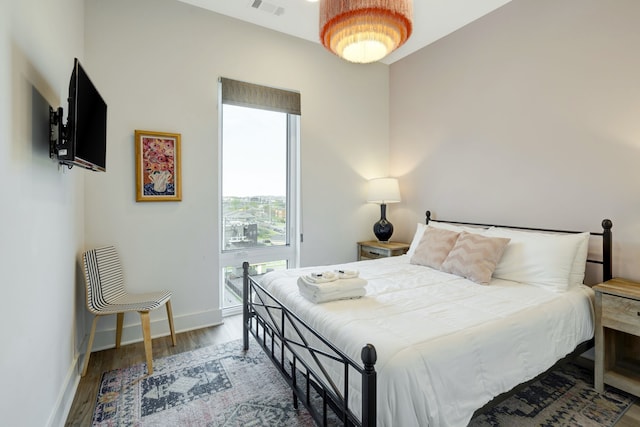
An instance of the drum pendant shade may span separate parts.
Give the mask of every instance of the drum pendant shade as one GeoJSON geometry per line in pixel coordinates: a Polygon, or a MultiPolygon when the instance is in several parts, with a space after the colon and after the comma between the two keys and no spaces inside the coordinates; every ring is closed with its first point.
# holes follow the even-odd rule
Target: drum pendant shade
{"type": "Polygon", "coordinates": [[[358,63],[370,63],[380,60],[406,42],[412,32],[412,17],[413,11],[412,0],[320,0],[320,38],[323,45],[329,50],[338,56],[348,61],[358,63]]]}

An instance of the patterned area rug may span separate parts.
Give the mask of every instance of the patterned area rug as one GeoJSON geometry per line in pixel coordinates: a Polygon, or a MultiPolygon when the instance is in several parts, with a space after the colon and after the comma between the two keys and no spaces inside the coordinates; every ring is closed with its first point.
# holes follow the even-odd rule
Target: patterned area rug
{"type": "MultiPolygon", "coordinates": [[[[293,408],[292,393],[280,375],[256,343],[252,342],[249,351],[244,355],[239,340],[154,360],[154,374],[146,377],[144,364],[104,373],[98,395],[92,426],[284,426],[314,427],[312,417],[301,405],[298,411],[293,408]]],[[[502,426],[507,427],[545,426],[588,427],[612,426],[633,402],[633,397],[609,388],[601,396],[592,387],[592,371],[570,364],[561,370],[556,370],[490,410],[472,420],[470,427],[502,426]]]]}
{"type": "Polygon", "coordinates": [[[568,363],[560,369],[553,371],[496,406],[486,413],[478,416],[471,421],[468,427],[486,427],[490,426],[513,427],[590,427],[613,426],[634,402],[634,397],[606,386],[604,394],[599,394],[593,387],[593,371],[574,364],[568,363]]]}
{"type": "Polygon", "coordinates": [[[208,347],[154,360],[154,373],[150,376],[145,375],[145,363],[104,373],[102,379],[93,418],[93,426],[293,426],[315,426],[312,418],[301,404],[299,412],[294,409],[291,390],[257,344],[253,342],[246,354],[242,351],[242,344],[240,340],[221,345],[208,347]]]}

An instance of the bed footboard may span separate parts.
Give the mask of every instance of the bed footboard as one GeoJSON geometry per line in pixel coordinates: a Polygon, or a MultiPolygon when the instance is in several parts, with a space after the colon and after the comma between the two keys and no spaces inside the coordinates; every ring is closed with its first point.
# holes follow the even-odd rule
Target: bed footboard
{"type": "Polygon", "coordinates": [[[332,424],[339,423],[345,426],[376,426],[377,374],[374,367],[377,357],[375,347],[369,343],[363,347],[361,353],[362,363],[358,363],[336,347],[282,304],[250,276],[249,263],[243,262],[243,346],[246,351],[249,347],[249,334],[251,333],[272,361],[293,391],[294,407],[297,408],[300,400],[311,414],[318,425],[327,426],[330,419],[332,424]],[[362,397],[360,417],[355,414],[349,402],[350,381],[360,381],[362,397]],[[335,366],[340,366],[341,376],[337,378],[329,372],[336,372],[335,366]],[[333,370],[327,367],[333,365],[333,370]]]}

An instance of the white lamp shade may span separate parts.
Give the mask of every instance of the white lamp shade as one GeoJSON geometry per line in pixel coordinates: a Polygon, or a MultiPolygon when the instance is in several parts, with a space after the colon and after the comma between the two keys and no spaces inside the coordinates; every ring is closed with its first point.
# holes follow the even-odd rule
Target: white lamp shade
{"type": "Polygon", "coordinates": [[[369,181],[369,188],[367,201],[371,203],[385,204],[392,203],[397,203],[401,201],[400,196],[398,181],[396,178],[377,178],[369,181]]]}

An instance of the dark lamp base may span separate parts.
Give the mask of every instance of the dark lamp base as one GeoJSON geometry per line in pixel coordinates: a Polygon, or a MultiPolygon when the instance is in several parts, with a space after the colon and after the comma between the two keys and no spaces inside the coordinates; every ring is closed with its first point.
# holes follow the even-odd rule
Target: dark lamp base
{"type": "Polygon", "coordinates": [[[388,242],[393,233],[393,226],[386,218],[386,204],[381,204],[381,216],[380,220],[373,225],[373,230],[375,235],[379,241],[384,242],[388,242]]]}

